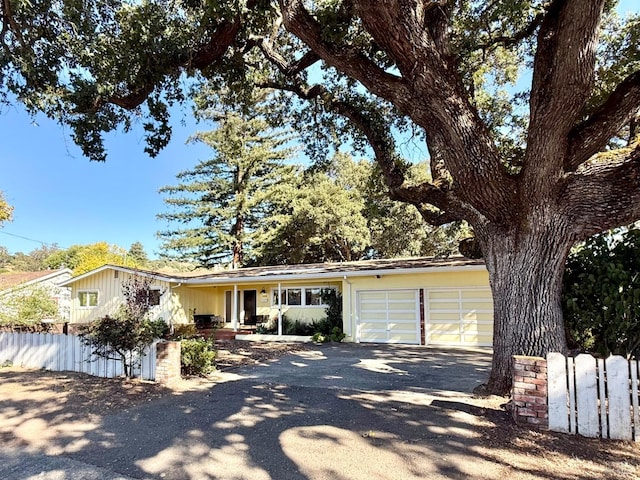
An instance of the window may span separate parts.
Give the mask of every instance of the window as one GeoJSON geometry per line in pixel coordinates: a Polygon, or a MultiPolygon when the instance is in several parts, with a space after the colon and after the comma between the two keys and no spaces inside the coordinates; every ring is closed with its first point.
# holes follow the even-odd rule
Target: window
{"type": "Polygon", "coordinates": [[[323,305],[321,292],[323,291],[319,288],[306,288],[305,291],[305,305],[314,306],[318,306],[323,305]]]}
{"type": "Polygon", "coordinates": [[[79,303],[80,307],[88,307],[86,308],[95,307],[98,305],[98,293],[97,289],[92,291],[81,291],[78,293],[79,303]]]}
{"type": "Polygon", "coordinates": [[[286,293],[287,293],[286,298],[286,304],[292,306],[298,306],[302,305],[302,289],[298,288],[293,289],[289,288],[286,293]]]}
{"type": "Polygon", "coordinates": [[[160,302],[161,292],[160,288],[150,288],[149,291],[149,306],[151,307],[160,305],[160,302]]]}
{"type": "MultiPolygon", "coordinates": [[[[324,307],[325,305],[322,299],[322,291],[327,289],[327,287],[323,288],[319,287],[297,287],[293,288],[282,288],[282,305],[309,307],[317,306],[324,307]]],[[[272,290],[272,305],[277,306],[278,304],[278,289],[276,288],[272,290]]]]}

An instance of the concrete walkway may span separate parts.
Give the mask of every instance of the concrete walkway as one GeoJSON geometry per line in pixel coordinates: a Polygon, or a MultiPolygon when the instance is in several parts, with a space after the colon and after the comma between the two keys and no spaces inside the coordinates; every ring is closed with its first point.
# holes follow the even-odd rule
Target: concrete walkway
{"type": "Polygon", "coordinates": [[[490,365],[490,351],[444,350],[420,347],[339,344],[314,347],[310,350],[284,357],[272,364],[241,369],[222,375],[219,383],[208,390],[167,397],[102,418],[99,426],[83,434],[82,441],[72,435],[53,438],[53,447],[62,454],[51,459],[51,467],[60,473],[55,477],[41,456],[0,450],[0,478],[15,480],[38,478],[53,480],[102,478],[108,480],[132,478],[268,480],[327,479],[335,480],[481,478],[499,480],[502,474],[500,465],[476,452],[484,428],[490,428],[479,409],[467,401],[472,389],[487,378],[490,365]],[[84,470],[93,465],[99,476],[84,470]],[[25,468],[21,473],[15,469],[16,461],[25,468]]]}

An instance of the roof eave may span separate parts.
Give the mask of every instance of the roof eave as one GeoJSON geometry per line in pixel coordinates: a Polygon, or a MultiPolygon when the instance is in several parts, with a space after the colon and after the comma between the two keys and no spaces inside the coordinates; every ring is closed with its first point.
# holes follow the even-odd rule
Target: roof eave
{"type": "Polygon", "coordinates": [[[337,271],[305,274],[304,272],[275,275],[254,276],[246,277],[205,278],[187,279],[182,279],[181,282],[185,285],[210,285],[233,284],[262,283],[269,283],[285,281],[293,281],[323,279],[340,279],[354,277],[376,276],[413,274],[418,273],[451,272],[474,271],[486,271],[484,264],[477,264],[475,265],[441,266],[410,268],[382,269],[373,269],[357,271],[337,271]]]}
{"type": "Polygon", "coordinates": [[[131,268],[107,264],[102,266],[61,283],[60,286],[69,286],[81,280],[97,274],[105,270],[113,270],[134,275],[136,275],[148,278],[159,279],[171,283],[177,283],[184,282],[185,279],[180,277],[174,277],[166,276],[163,274],[131,268]]]}

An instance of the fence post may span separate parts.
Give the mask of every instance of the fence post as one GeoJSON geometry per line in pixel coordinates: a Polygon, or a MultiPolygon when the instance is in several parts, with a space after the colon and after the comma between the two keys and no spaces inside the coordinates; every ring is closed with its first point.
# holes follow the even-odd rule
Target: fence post
{"type": "Polygon", "coordinates": [[[512,396],[513,407],[512,414],[516,423],[544,429],[548,429],[547,383],[547,364],[546,359],[538,357],[522,356],[513,356],[514,362],[512,396]]]}
{"type": "Polygon", "coordinates": [[[172,341],[161,341],[156,344],[156,364],[155,381],[162,384],[169,384],[181,378],[180,374],[181,372],[181,346],[180,342],[172,341]]]}

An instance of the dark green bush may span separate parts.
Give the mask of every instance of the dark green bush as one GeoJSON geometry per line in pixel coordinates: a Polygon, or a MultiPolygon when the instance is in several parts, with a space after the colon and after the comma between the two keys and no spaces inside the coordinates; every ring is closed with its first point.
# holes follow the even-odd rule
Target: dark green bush
{"type": "Polygon", "coordinates": [[[181,371],[183,375],[194,375],[203,376],[212,373],[215,369],[214,361],[216,353],[212,341],[199,338],[193,338],[191,339],[185,339],[181,341],[181,371]]]}
{"type": "Polygon", "coordinates": [[[563,282],[563,310],[569,347],[604,355],[617,354],[637,358],[640,354],[640,229],[618,229],[611,232],[594,236],[587,240],[583,246],[571,253],[567,261],[563,282]]]}
{"type": "MultiPolygon", "coordinates": [[[[282,315],[282,330],[284,335],[290,335],[311,336],[314,330],[310,324],[306,323],[299,320],[291,321],[286,315],[282,315]]],[[[275,318],[257,328],[255,333],[264,334],[278,334],[278,320],[275,318]]]]}
{"type": "Polygon", "coordinates": [[[327,306],[325,310],[327,316],[320,320],[312,322],[311,326],[313,333],[312,337],[313,341],[322,343],[330,341],[336,342],[340,342],[347,336],[343,333],[342,304],[342,296],[336,289],[326,289],[322,291],[322,297],[323,301],[327,306]]]}

